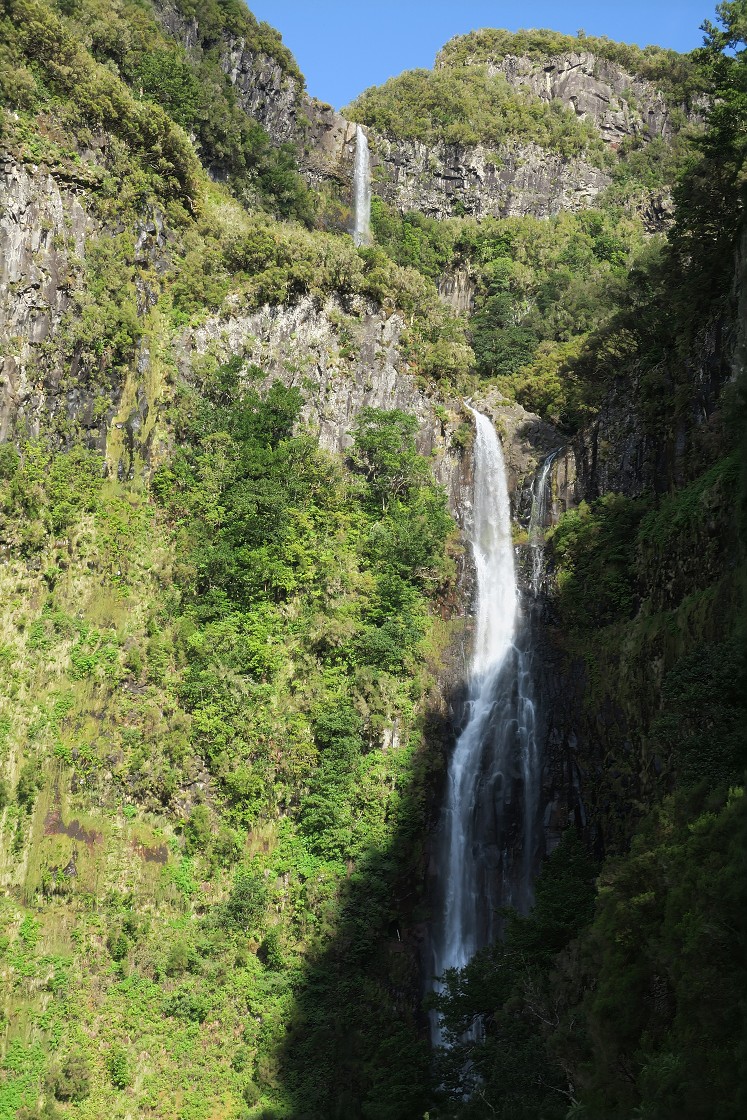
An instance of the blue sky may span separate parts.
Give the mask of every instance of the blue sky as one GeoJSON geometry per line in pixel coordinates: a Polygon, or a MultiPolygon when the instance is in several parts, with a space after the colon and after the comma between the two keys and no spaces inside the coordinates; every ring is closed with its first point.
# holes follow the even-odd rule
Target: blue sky
{"type": "Polygon", "coordinates": [[[311,94],[340,108],[368,86],[382,82],[405,69],[431,66],[438,48],[452,36],[482,27],[499,27],[514,30],[524,27],[545,27],[572,34],[582,28],[588,35],[602,35],[643,46],[652,43],[686,52],[703,42],[699,26],[707,17],[713,20],[716,0],[617,0],[609,5],[596,0],[426,0],[250,0],[248,5],[257,17],[275,26],[298,60],[311,94]]]}

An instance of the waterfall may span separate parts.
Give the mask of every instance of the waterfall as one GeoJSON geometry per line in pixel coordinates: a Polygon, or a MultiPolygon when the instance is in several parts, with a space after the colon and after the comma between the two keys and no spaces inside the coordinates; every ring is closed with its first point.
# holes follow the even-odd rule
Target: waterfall
{"type": "MultiPolygon", "coordinates": [[[[533,903],[532,884],[538,853],[538,820],[541,783],[541,767],[533,686],[530,612],[521,611],[514,561],[509,495],[501,445],[489,418],[471,409],[475,421],[474,492],[470,538],[476,573],[476,623],[465,724],[450,758],[439,838],[437,892],[440,914],[432,940],[436,990],[443,989],[439,979],[447,969],[462,969],[477,951],[502,935],[501,909],[510,906],[525,914],[533,903]]],[[[538,538],[551,462],[538,478],[529,535],[538,538]]],[[[433,1044],[443,1043],[437,1014],[432,1015],[433,1044]]]]}
{"type": "Polygon", "coordinates": [[[356,127],[356,140],[354,178],[354,219],[353,238],[356,246],[365,246],[370,242],[371,185],[369,150],[367,136],[360,123],[356,127]]]}
{"type": "Polygon", "coordinates": [[[542,465],[533,488],[528,539],[531,561],[531,589],[535,599],[539,595],[543,569],[544,543],[543,531],[547,521],[548,497],[549,489],[548,482],[553,463],[561,449],[559,448],[549,454],[542,465]]]}

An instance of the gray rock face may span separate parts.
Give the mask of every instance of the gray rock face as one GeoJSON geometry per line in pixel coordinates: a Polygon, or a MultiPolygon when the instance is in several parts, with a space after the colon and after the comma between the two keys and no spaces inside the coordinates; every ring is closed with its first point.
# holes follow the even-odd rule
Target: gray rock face
{"type": "Polygon", "coordinates": [[[530,57],[510,55],[488,64],[488,73],[503,74],[511,85],[527,89],[546,102],[556,100],[573,109],[579,118],[592,121],[599,131],[602,139],[612,147],[617,147],[624,138],[634,136],[671,138],[672,128],[670,109],[663,94],[649,81],[627,72],[619,65],[588,52],[570,52],[539,61],[530,57]]]}
{"type": "Polygon", "coordinates": [[[187,17],[167,0],[153,0],[157,15],[164,27],[172,37],[183,45],[188,50],[196,48],[199,42],[198,32],[199,28],[197,19],[187,17]]]}
{"type": "Polygon", "coordinates": [[[730,302],[718,318],[703,325],[696,349],[688,360],[688,397],[686,407],[674,412],[668,425],[645,423],[643,389],[636,380],[622,379],[612,386],[593,421],[573,437],[557,458],[553,468],[553,489],[556,517],[582,500],[590,501],[610,492],[637,498],[645,493],[660,494],[687,484],[713,461],[715,452],[726,444],[718,405],[725,386],[739,377],[747,364],[747,228],[736,244],[730,302]]]}
{"type": "Polygon", "coordinates": [[[476,290],[473,276],[467,268],[457,268],[449,271],[442,276],[438,283],[438,293],[441,300],[457,314],[469,314],[473,311],[476,290]]]}
{"type": "Polygon", "coordinates": [[[532,145],[502,145],[491,151],[482,145],[470,146],[439,144],[429,147],[418,141],[407,141],[376,137],[372,135],[374,187],[376,192],[399,211],[417,210],[438,219],[464,214],[501,217],[530,215],[546,217],[564,210],[580,210],[590,205],[596,196],[610,181],[607,174],[582,159],[570,160],[532,145]]]}
{"type": "Polygon", "coordinates": [[[62,186],[46,171],[21,165],[8,156],[0,165],[0,440],[7,439],[14,426],[25,418],[33,433],[37,428],[39,407],[44,396],[44,388],[39,382],[39,372],[33,370],[34,355],[40,346],[55,333],[71,299],[77,259],[83,258],[86,238],[95,228],[73,186],[62,186]]]}
{"type": "MultiPolygon", "coordinates": [[[[233,85],[239,102],[244,111],[264,128],[275,145],[291,144],[295,147],[300,171],[309,185],[316,188],[330,180],[350,196],[352,189],[355,127],[329,105],[308,96],[298,80],[284,71],[273,56],[252,50],[242,38],[225,37],[219,56],[221,67],[233,85]]],[[[200,55],[199,26],[196,19],[187,19],[166,0],[153,0],[157,15],[165,30],[187,50],[200,55]]]]}
{"type": "Polygon", "coordinates": [[[247,48],[243,40],[232,39],[225,42],[221,55],[221,66],[235,87],[240,103],[248,115],[259,121],[277,145],[297,139],[299,128],[298,116],[302,93],[296,81],[285,73],[276,60],[265,54],[257,53],[247,48]]]}
{"type": "MultiPolygon", "coordinates": [[[[465,488],[471,486],[471,453],[453,436],[468,418],[460,399],[444,400],[425,391],[405,368],[398,346],[405,325],[399,313],[387,314],[376,304],[357,296],[344,300],[332,296],[321,310],[310,297],[292,306],[270,307],[225,319],[214,317],[182,334],[174,344],[174,360],[183,377],[188,377],[193,357],[209,354],[221,361],[237,354],[266,372],[263,388],[276,379],[300,389],[304,396],[302,419],[318,436],[321,447],[342,455],[353,443],[351,432],[361,407],[405,410],[418,418],[418,451],[432,458],[434,474],[447,490],[452,511],[458,516],[464,507],[465,488]]],[[[497,422],[503,436],[513,486],[521,487],[549,446],[558,446],[553,429],[519,406],[493,393],[483,404],[497,422]]]]}
{"type": "Polygon", "coordinates": [[[474,407],[491,418],[501,439],[508,476],[513,515],[516,520],[527,521],[531,506],[531,489],[536,472],[548,454],[558,448],[562,442],[562,438],[554,427],[534,414],[527,411],[519,404],[504,397],[494,388],[485,393],[479,394],[473,400],[474,407]]]}

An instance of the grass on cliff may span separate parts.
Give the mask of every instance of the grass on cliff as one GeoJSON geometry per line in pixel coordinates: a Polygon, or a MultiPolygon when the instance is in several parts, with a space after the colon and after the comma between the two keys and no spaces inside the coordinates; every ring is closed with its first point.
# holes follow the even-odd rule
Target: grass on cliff
{"type": "Polygon", "coordinates": [[[5,1017],[12,1025],[2,1060],[0,1116],[33,1115],[41,1095],[47,1115],[187,1117],[331,1115],[342,1087],[319,1066],[333,1059],[341,1013],[367,1053],[382,1053],[373,1066],[353,1061],[363,1094],[403,1090],[417,1057],[422,1075],[407,1092],[403,1115],[422,1108],[427,1064],[395,993],[414,984],[411,948],[388,969],[368,951],[384,942],[392,922],[404,924],[411,867],[418,861],[430,795],[423,730],[447,626],[436,617],[440,592],[453,577],[450,517],[413,440],[415,421],[404,413],[370,410],[360,416],[348,467],[321,452],[304,432],[293,436],[301,395],[276,383],[264,400],[243,379],[241,360],[201,365],[197,388],[184,388],[170,414],[178,445],[154,477],[155,505],[137,477],[131,484],[102,480],[100,457],[75,447],[64,453],[31,441],[3,455],[3,539],[13,560],[3,569],[2,700],[0,718],[6,774],[2,818],[3,872],[14,888],[1,913],[5,1017]],[[320,966],[331,945],[338,964],[320,966]],[[301,1028],[313,1013],[314,1033],[301,1028]]]}
{"type": "Polygon", "coordinates": [[[664,90],[675,104],[687,102],[704,92],[706,86],[695,56],[652,45],[642,48],[636,45],[617,42],[604,36],[590,36],[580,32],[575,37],[547,29],[520,30],[514,33],[498,29],[483,29],[453,38],[438,52],[435,66],[446,68],[498,63],[510,55],[528,58],[542,62],[564,54],[592,54],[599,58],[616,64],[631,74],[649,81],[656,88],[664,90]]]}
{"type": "Polygon", "coordinates": [[[482,143],[499,147],[509,140],[538,146],[566,157],[589,155],[604,159],[601,143],[595,130],[558,101],[548,104],[510,85],[502,75],[492,76],[484,67],[476,66],[462,70],[408,71],[387,81],[382,87],[370,87],[345,109],[346,116],[370,127],[376,132],[395,139],[416,140],[428,145],[439,143],[468,145],[482,143]]]}

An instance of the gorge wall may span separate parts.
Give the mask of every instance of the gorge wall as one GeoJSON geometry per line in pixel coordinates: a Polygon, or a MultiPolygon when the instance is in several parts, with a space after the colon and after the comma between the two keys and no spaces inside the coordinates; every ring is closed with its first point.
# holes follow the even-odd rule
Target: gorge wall
{"type": "MultiPolygon", "coordinates": [[[[430,144],[369,132],[375,192],[403,213],[414,209],[438,219],[462,214],[500,217],[530,214],[542,217],[567,209],[576,210],[587,207],[610,182],[609,167],[583,158],[570,158],[522,141],[501,145],[430,144]]],[[[673,106],[653,83],[590,52],[563,52],[544,58],[510,55],[499,59],[467,57],[466,63],[487,64],[488,74],[502,74],[512,86],[548,103],[555,102],[573,110],[579,120],[591,122],[606,146],[615,151],[623,141],[659,139],[670,141],[684,119],[694,123],[702,119],[703,105],[673,106]]],[[[291,143],[295,147],[304,178],[315,188],[326,182],[350,204],[356,127],[330,106],[308,96],[298,79],[285,73],[274,57],[249,49],[242,40],[224,37],[220,63],[234,86],[242,108],[265,128],[275,144],[291,143]]],[[[158,0],[157,9],[164,25],[188,50],[199,51],[197,19],[188,20],[165,0],[158,0]]],[[[659,195],[649,202],[651,228],[659,228],[667,221],[670,202],[659,195]]],[[[436,61],[436,68],[454,65],[446,47],[436,61]]]]}

